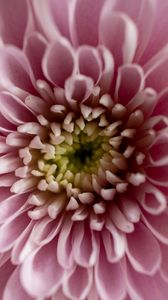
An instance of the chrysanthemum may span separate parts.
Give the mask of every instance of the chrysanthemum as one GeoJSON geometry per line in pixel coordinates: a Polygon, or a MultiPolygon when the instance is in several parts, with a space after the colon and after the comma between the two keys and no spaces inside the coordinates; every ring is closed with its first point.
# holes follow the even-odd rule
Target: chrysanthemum
{"type": "Polygon", "coordinates": [[[39,0],[0,0],[0,34],[1,38],[0,57],[0,216],[0,299],[5,300],[149,300],[166,300],[168,293],[168,104],[168,39],[166,31],[168,24],[168,4],[166,0],[39,0]]]}

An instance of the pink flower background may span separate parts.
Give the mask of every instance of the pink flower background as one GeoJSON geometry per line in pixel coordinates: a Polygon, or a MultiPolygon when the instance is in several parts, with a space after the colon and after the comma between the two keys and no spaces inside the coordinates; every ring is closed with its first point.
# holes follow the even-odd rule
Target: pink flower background
{"type": "Polygon", "coordinates": [[[0,251],[0,299],[5,300],[57,300],[167,300],[168,291],[168,122],[168,2],[164,0],[24,0],[0,0],[0,251]]]}

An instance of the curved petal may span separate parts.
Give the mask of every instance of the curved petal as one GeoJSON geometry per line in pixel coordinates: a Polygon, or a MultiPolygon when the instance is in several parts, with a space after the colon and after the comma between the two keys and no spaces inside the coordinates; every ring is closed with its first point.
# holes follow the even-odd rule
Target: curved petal
{"type": "Polygon", "coordinates": [[[17,48],[16,48],[12,46],[10,46],[3,48],[2,46],[0,49],[0,83],[1,85],[15,93],[18,89],[22,89],[33,94],[35,93],[35,90],[32,84],[31,80],[33,80],[32,72],[29,64],[23,52],[17,48]]]}
{"type": "Polygon", "coordinates": [[[54,84],[54,85],[63,87],[66,79],[72,74],[74,66],[74,61],[73,52],[71,47],[68,41],[62,38],[61,38],[49,45],[47,49],[43,58],[42,65],[42,67],[44,74],[48,80],[54,84]]]}
{"type": "Polygon", "coordinates": [[[168,290],[168,285],[161,277],[158,272],[152,276],[148,276],[144,274],[141,274],[137,272],[132,268],[130,264],[128,264],[127,267],[127,273],[128,285],[129,295],[130,293],[132,299],[142,300],[148,300],[155,299],[164,300],[167,298],[168,290]]]}
{"type": "Polygon", "coordinates": [[[68,268],[72,267],[73,263],[72,248],[72,229],[73,223],[71,220],[67,219],[66,222],[64,222],[63,226],[59,234],[57,248],[57,258],[60,265],[64,268],[68,268]]]}
{"type": "Polygon", "coordinates": [[[12,195],[8,197],[7,198],[0,202],[0,223],[3,223],[8,220],[7,219],[21,211],[24,207],[25,206],[28,195],[26,194],[22,195],[12,195]]]}
{"type": "Polygon", "coordinates": [[[21,284],[19,276],[20,276],[20,269],[18,266],[13,273],[11,275],[6,285],[3,296],[2,300],[11,300],[9,299],[16,300],[33,300],[33,298],[29,295],[26,292],[23,288],[21,284]]]}
{"type": "Polygon", "coordinates": [[[31,0],[33,8],[34,16],[35,14],[37,25],[38,23],[39,31],[41,32],[46,36],[47,40],[53,41],[58,38],[59,38],[60,34],[58,29],[54,21],[54,18],[53,18],[49,1],[43,0],[40,1],[40,5],[39,6],[39,2],[35,0],[31,0]]]}
{"type": "Polygon", "coordinates": [[[0,253],[3,253],[12,248],[12,247],[15,243],[17,239],[23,231],[24,230],[25,230],[28,225],[30,221],[30,220],[27,215],[27,212],[24,212],[19,215],[17,215],[12,219],[0,226],[0,253]]]}
{"type": "Polygon", "coordinates": [[[98,26],[101,13],[105,0],[98,0],[94,1],[86,0],[85,1],[81,0],[73,0],[72,2],[72,6],[70,12],[70,25],[71,37],[74,44],[77,45],[85,44],[95,46],[98,44],[98,26]]]}
{"type": "Polygon", "coordinates": [[[85,45],[78,48],[78,53],[77,51],[78,58],[79,72],[82,74],[92,78],[95,83],[97,83],[99,80],[101,75],[102,69],[102,63],[98,52],[95,48],[88,46],[85,45]]]}
{"type": "Polygon", "coordinates": [[[5,0],[7,1],[0,0],[0,33],[5,44],[12,44],[22,48],[24,35],[26,28],[26,27],[28,20],[28,8],[27,1],[17,0],[5,0]]]}
{"type": "Polygon", "coordinates": [[[90,228],[86,227],[88,226],[82,222],[78,223],[80,224],[75,225],[72,238],[73,240],[72,246],[73,248],[73,252],[74,260],[75,258],[77,264],[79,264],[79,265],[87,268],[92,266],[95,264],[97,256],[97,247],[96,242],[94,239],[93,234],[90,229],[90,228]]]}
{"type": "Polygon", "coordinates": [[[168,283],[168,246],[161,243],[160,242],[160,246],[162,257],[161,270],[161,274],[164,280],[168,283]]]}
{"type": "Polygon", "coordinates": [[[124,274],[121,267],[120,262],[114,263],[109,263],[106,257],[103,247],[102,247],[100,251],[99,259],[96,265],[95,270],[95,277],[96,287],[101,298],[101,299],[106,300],[119,300],[123,299],[126,293],[126,285],[125,281],[124,274]]]}
{"type": "Polygon", "coordinates": [[[27,36],[24,42],[24,52],[26,55],[28,59],[36,79],[44,79],[44,76],[42,70],[42,59],[46,48],[47,42],[43,37],[43,36],[36,32],[33,33],[27,36]]]}
{"type": "Polygon", "coordinates": [[[167,101],[168,97],[168,90],[166,87],[166,89],[162,91],[159,95],[154,109],[152,115],[164,115],[168,117],[168,104],[167,106],[168,100],[167,101]]]}
{"type": "Polygon", "coordinates": [[[93,278],[92,272],[93,274],[92,269],[80,267],[81,266],[77,266],[66,273],[63,284],[63,290],[66,296],[71,299],[74,300],[82,300],[86,298],[88,294],[92,284],[92,276],[93,278]]]}
{"type": "Polygon", "coordinates": [[[150,182],[154,183],[154,184],[167,187],[168,185],[168,180],[167,182],[168,174],[168,164],[161,166],[150,166],[145,168],[146,174],[150,182]]]}
{"type": "Polygon", "coordinates": [[[124,105],[128,104],[131,99],[139,92],[144,88],[144,76],[143,71],[140,66],[133,64],[129,65],[127,65],[121,66],[118,70],[118,74],[116,82],[116,86],[115,95],[116,99],[119,100],[120,103],[124,105]]]}
{"type": "Polygon", "coordinates": [[[166,211],[163,212],[163,213],[157,216],[154,216],[146,212],[143,212],[142,217],[143,220],[145,224],[151,231],[156,237],[159,240],[165,244],[168,245],[168,229],[167,231],[168,225],[168,212],[166,211]]]}
{"type": "Polygon", "coordinates": [[[10,173],[15,171],[17,168],[21,166],[21,160],[18,158],[17,153],[18,152],[10,152],[2,156],[0,156],[0,163],[1,167],[0,170],[0,174],[10,173]]]}
{"type": "Polygon", "coordinates": [[[65,85],[65,93],[66,99],[70,102],[76,100],[74,101],[82,102],[89,98],[89,97],[93,91],[94,86],[93,81],[90,77],[87,77],[83,75],[77,74],[75,77],[75,75],[66,80],[65,85]]]}
{"type": "Polygon", "coordinates": [[[70,4],[69,0],[49,0],[48,3],[49,6],[51,10],[51,14],[53,17],[55,23],[62,35],[67,37],[69,40],[69,34],[70,36],[69,29],[69,4],[70,4]]]}
{"type": "Polygon", "coordinates": [[[144,69],[146,82],[146,85],[149,86],[153,88],[158,92],[160,92],[167,87],[168,77],[168,45],[167,45],[162,49],[144,65],[144,69]]]}
{"type": "Polygon", "coordinates": [[[154,0],[138,0],[140,1],[128,0],[125,1],[121,0],[117,0],[115,3],[114,7],[114,11],[119,11],[124,13],[130,17],[136,24],[138,31],[138,43],[137,50],[135,58],[135,61],[139,61],[139,60],[143,53],[146,48],[148,42],[151,37],[152,32],[154,23],[156,6],[156,1],[154,0]]]}
{"type": "MultiPolygon", "coordinates": [[[[146,48],[143,56],[141,61],[144,62],[146,62],[152,57],[163,47],[167,44],[168,40],[168,38],[166,34],[165,33],[165,28],[167,28],[168,24],[167,13],[168,15],[168,2],[164,0],[161,4],[159,0],[155,1],[152,0],[154,6],[156,1],[156,9],[154,17],[154,22],[152,30],[151,37],[146,48]],[[157,44],[156,42],[157,39],[157,44]]],[[[150,19],[150,17],[147,18],[150,19]]],[[[149,23],[150,25],[150,20],[149,23]]]]}
{"type": "Polygon", "coordinates": [[[161,259],[161,255],[159,245],[157,241],[148,228],[141,223],[138,223],[135,225],[135,229],[133,233],[127,235],[127,254],[129,259],[135,270],[141,273],[148,274],[154,274],[159,267],[160,265],[161,259]]]}
{"type": "MultiPolygon", "coordinates": [[[[150,162],[153,164],[151,165],[158,166],[167,165],[168,163],[168,150],[167,152],[168,146],[168,132],[163,132],[163,134],[159,134],[155,139],[152,145],[150,146],[149,150],[150,158],[150,162]]],[[[166,107],[165,108],[166,110],[166,107]]]]}
{"type": "Polygon", "coordinates": [[[111,52],[105,47],[102,45],[98,48],[102,57],[103,67],[102,73],[99,84],[101,89],[102,94],[108,93],[111,87],[114,73],[114,59],[111,52]]]}
{"type": "Polygon", "coordinates": [[[44,298],[52,295],[60,286],[63,275],[63,270],[60,266],[57,261],[56,252],[56,241],[54,241],[37,250],[28,256],[25,260],[21,268],[21,274],[20,276],[21,282],[26,291],[33,297],[39,297],[44,298]]]}
{"type": "Polygon", "coordinates": [[[134,57],[137,45],[137,30],[135,25],[131,19],[126,15],[122,13],[113,12],[113,13],[108,10],[102,15],[100,22],[99,33],[99,37],[100,43],[101,43],[107,47],[112,53],[114,57],[116,67],[122,64],[123,63],[127,63],[132,62],[132,61],[134,57]]]}
{"type": "MultiPolygon", "coordinates": [[[[3,299],[4,291],[6,284],[12,272],[13,272],[15,268],[16,267],[11,264],[10,260],[9,260],[1,267],[0,268],[0,275],[1,273],[0,280],[0,299],[3,299]],[[3,277],[2,275],[3,273],[3,277]]],[[[8,300],[10,299],[12,298],[8,298],[8,300]]]]}
{"type": "Polygon", "coordinates": [[[27,122],[33,121],[34,119],[33,115],[29,108],[17,97],[9,93],[5,92],[1,93],[0,94],[0,108],[1,112],[8,121],[16,125],[19,125],[24,123],[27,122]]]}
{"type": "Polygon", "coordinates": [[[158,215],[167,209],[167,200],[165,194],[163,193],[157,188],[155,186],[148,183],[145,183],[142,187],[139,188],[139,192],[136,196],[137,199],[145,211],[153,215],[158,215]]]}

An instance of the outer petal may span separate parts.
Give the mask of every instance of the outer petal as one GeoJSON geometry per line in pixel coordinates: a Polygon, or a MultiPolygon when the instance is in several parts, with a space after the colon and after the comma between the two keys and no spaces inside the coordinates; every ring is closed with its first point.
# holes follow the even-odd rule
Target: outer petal
{"type": "Polygon", "coordinates": [[[86,0],[85,1],[81,0],[73,0],[71,9],[70,14],[70,24],[71,36],[72,40],[75,45],[87,44],[89,45],[96,46],[98,43],[98,26],[102,8],[105,2],[105,0],[98,0],[94,1],[86,0]]]}
{"type": "Polygon", "coordinates": [[[101,21],[100,19],[99,36],[100,43],[102,43],[108,48],[109,48],[113,55],[114,55],[115,63],[117,66],[122,64],[123,63],[128,63],[132,61],[135,54],[136,49],[137,45],[137,30],[135,25],[132,21],[127,15],[120,13],[112,13],[108,11],[106,11],[102,16],[101,21]]]}
{"type": "Polygon", "coordinates": [[[10,220],[2,225],[0,228],[0,253],[6,252],[8,250],[12,248],[12,247],[15,243],[17,239],[23,231],[24,230],[25,230],[28,225],[30,221],[30,220],[27,215],[28,214],[24,212],[18,216],[16,216],[11,220],[10,220]]]}
{"type": "Polygon", "coordinates": [[[87,296],[91,287],[92,283],[92,269],[80,267],[81,266],[77,266],[69,271],[68,271],[63,283],[63,288],[65,295],[69,298],[73,300],[84,300],[87,296]]]}
{"type": "Polygon", "coordinates": [[[138,42],[137,51],[135,59],[137,62],[141,56],[142,55],[151,36],[153,28],[155,16],[156,2],[155,0],[141,0],[137,1],[131,0],[119,0],[115,1],[114,9],[116,11],[120,11],[124,13],[130,17],[136,24],[138,31],[138,42]]]}
{"type": "Polygon", "coordinates": [[[66,79],[72,74],[74,66],[74,61],[72,49],[68,41],[62,38],[53,43],[53,44],[49,45],[43,59],[42,66],[44,74],[48,80],[52,82],[54,85],[63,87],[66,79]]]}
{"type": "MultiPolygon", "coordinates": [[[[0,299],[4,299],[2,297],[6,283],[8,280],[11,274],[15,268],[16,267],[12,265],[9,260],[0,268],[0,275],[1,273],[0,280],[0,299]]],[[[9,297],[8,300],[10,299],[9,297]]]]}
{"type": "Polygon", "coordinates": [[[5,1],[1,0],[0,3],[0,33],[2,37],[4,42],[9,44],[13,44],[21,48],[23,44],[24,33],[25,33],[27,23],[28,19],[28,10],[27,1],[17,0],[7,0],[5,1]]]}
{"type": "Polygon", "coordinates": [[[18,49],[11,46],[10,47],[0,48],[0,85],[1,85],[10,90],[14,92],[16,92],[18,88],[19,88],[31,93],[35,93],[34,87],[33,86],[30,77],[33,79],[32,74],[29,63],[23,53],[18,49]]]}
{"type": "Polygon", "coordinates": [[[163,89],[167,87],[168,77],[168,45],[167,45],[162,49],[153,57],[146,63],[144,67],[146,82],[147,86],[149,86],[153,88],[158,92],[162,91],[163,89]]]}
{"type": "Polygon", "coordinates": [[[135,229],[133,233],[127,235],[127,254],[131,263],[135,269],[139,272],[145,273],[146,274],[150,274],[150,275],[155,273],[157,268],[159,268],[161,260],[161,255],[159,246],[157,241],[153,236],[149,229],[146,227],[141,223],[137,223],[135,226],[135,229]]]}
{"type": "Polygon", "coordinates": [[[164,0],[161,4],[161,2],[157,0],[156,3],[156,11],[154,21],[155,21],[151,35],[151,37],[148,44],[148,47],[146,47],[144,55],[143,54],[142,62],[146,62],[147,61],[153,56],[163,47],[167,44],[168,40],[167,34],[165,34],[165,28],[167,28],[168,24],[167,13],[168,15],[168,2],[164,0]],[[157,39],[157,43],[156,41],[157,39]]]}
{"type": "Polygon", "coordinates": [[[150,214],[146,212],[143,212],[143,221],[156,237],[157,239],[166,244],[168,244],[168,229],[167,231],[168,225],[168,211],[166,211],[164,212],[158,216],[153,216],[150,214]]]}
{"type": "Polygon", "coordinates": [[[33,300],[33,298],[29,295],[26,292],[23,288],[21,284],[19,276],[20,274],[20,269],[18,266],[14,272],[13,272],[8,281],[5,288],[4,293],[2,300],[24,300],[33,300]]]}
{"type": "Polygon", "coordinates": [[[128,284],[128,289],[132,299],[142,300],[149,300],[153,299],[164,300],[167,298],[168,290],[168,284],[165,282],[163,280],[159,274],[160,273],[158,273],[153,276],[148,276],[137,272],[128,264],[127,272],[128,284]]]}
{"type": "Polygon", "coordinates": [[[93,80],[89,77],[87,77],[83,75],[77,74],[75,77],[75,75],[66,80],[65,85],[65,93],[66,99],[70,102],[74,102],[74,100],[77,102],[82,102],[89,98],[89,97],[93,91],[94,85],[93,80]]]}
{"type": "Polygon", "coordinates": [[[106,300],[120,300],[124,298],[126,291],[126,287],[124,275],[122,270],[121,267],[120,263],[112,263],[112,264],[107,261],[106,255],[103,248],[101,248],[98,262],[97,263],[95,269],[95,276],[96,286],[101,299],[106,300]]]}
{"type": "Polygon", "coordinates": [[[35,78],[38,79],[44,79],[44,77],[41,66],[42,62],[42,58],[44,54],[46,47],[47,42],[46,41],[43,37],[43,36],[38,33],[34,32],[25,39],[24,46],[24,51],[27,56],[29,60],[29,62],[34,73],[35,78]]]}
{"type": "Polygon", "coordinates": [[[33,297],[39,297],[44,298],[53,294],[57,289],[60,285],[62,278],[63,274],[63,270],[58,264],[56,256],[56,240],[37,250],[26,258],[21,269],[21,280],[22,284],[27,292],[33,297]]]}
{"type": "Polygon", "coordinates": [[[96,84],[99,80],[101,75],[102,69],[102,63],[98,52],[95,48],[87,46],[82,46],[78,48],[78,57],[79,71],[80,73],[92,78],[96,84]]]}
{"type": "Polygon", "coordinates": [[[69,7],[70,1],[68,0],[49,0],[49,6],[51,10],[51,15],[52,15],[56,25],[61,33],[63,35],[69,38],[69,7]]]}
{"type": "Polygon", "coordinates": [[[116,98],[119,102],[120,103],[124,105],[128,104],[131,99],[140,91],[143,89],[144,85],[144,76],[143,71],[140,66],[131,64],[132,65],[125,65],[119,68],[118,73],[116,84],[116,88],[115,93],[116,98]]]}
{"type": "Polygon", "coordinates": [[[0,93],[0,108],[1,112],[8,121],[14,124],[19,125],[24,123],[27,122],[33,121],[33,115],[29,108],[17,97],[9,93],[7,93],[3,92],[5,93],[0,93]]]}

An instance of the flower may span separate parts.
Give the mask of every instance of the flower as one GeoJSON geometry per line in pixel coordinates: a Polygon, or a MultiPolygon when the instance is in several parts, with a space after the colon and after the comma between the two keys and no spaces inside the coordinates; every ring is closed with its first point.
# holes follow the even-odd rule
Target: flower
{"type": "Polygon", "coordinates": [[[0,0],[0,32],[1,36],[0,59],[0,213],[0,299],[5,300],[39,299],[62,300],[165,300],[168,293],[168,168],[168,107],[167,103],[168,91],[168,47],[166,34],[168,5],[167,1],[151,0],[96,0],[50,0],[46,1],[0,0]]]}

